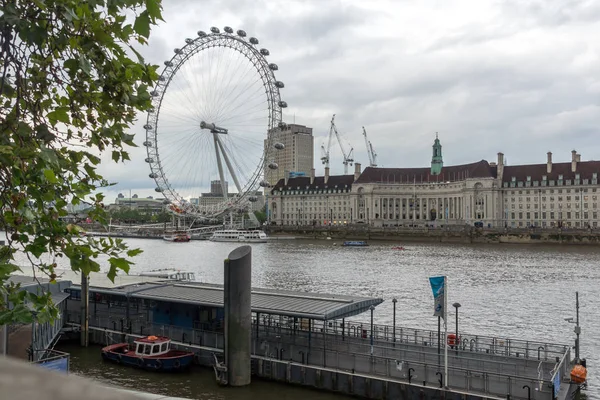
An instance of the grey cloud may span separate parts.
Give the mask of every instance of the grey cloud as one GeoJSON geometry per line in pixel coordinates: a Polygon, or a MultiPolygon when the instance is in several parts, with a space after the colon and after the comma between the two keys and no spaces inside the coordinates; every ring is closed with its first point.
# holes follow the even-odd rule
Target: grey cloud
{"type": "MultiPolygon", "coordinates": [[[[160,64],[172,56],[174,47],[181,46],[185,37],[195,37],[196,31],[228,25],[236,29],[244,29],[270,51],[269,61],[280,65],[276,77],[287,84],[281,93],[290,106],[284,113],[284,119],[314,127],[316,168],[322,174],[319,146],[326,138],[332,113],[337,113],[337,122],[344,139],[354,147],[355,160],[368,164],[360,127],[365,126],[379,156],[380,166],[428,166],[435,132],[440,132],[446,164],[471,162],[483,158],[494,161],[497,151],[503,151],[511,164],[544,162],[546,151],[553,151],[557,160],[568,160],[571,148],[576,147],[585,159],[600,158],[600,147],[593,138],[600,124],[599,91],[600,46],[595,38],[600,37],[600,2],[579,0],[507,1],[489,4],[490,13],[486,18],[470,15],[435,20],[426,2],[404,6],[390,2],[384,13],[369,8],[378,4],[348,2],[216,1],[169,0],[165,5],[165,23],[153,31],[149,47],[142,52],[151,61],[160,64]],[[422,22],[418,29],[404,25],[414,19],[422,22]]],[[[104,166],[111,179],[125,186],[140,187],[147,185],[148,195],[154,194],[143,147],[132,152],[133,161],[123,166],[104,166]]],[[[341,158],[336,143],[332,153],[332,173],[342,173],[341,158]]],[[[144,131],[139,124],[135,126],[136,142],[142,144],[144,131]]],[[[455,4],[451,1],[443,5],[451,9],[455,4]]]]}

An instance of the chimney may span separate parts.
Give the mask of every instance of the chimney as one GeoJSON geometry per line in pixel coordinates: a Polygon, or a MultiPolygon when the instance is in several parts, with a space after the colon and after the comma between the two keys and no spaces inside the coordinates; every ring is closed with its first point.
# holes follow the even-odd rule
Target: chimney
{"type": "Polygon", "coordinates": [[[354,181],[356,181],[359,177],[361,174],[361,164],[359,163],[355,163],[354,181]]]}
{"type": "Polygon", "coordinates": [[[577,154],[576,150],[572,150],[571,154],[572,154],[571,170],[572,172],[576,172],[577,168],[577,154]]]}
{"type": "Polygon", "coordinates": [[[329,177],[329,167],[325,167],[324,184],[327,184],[329,177]]]}
{"type": "Polygon", "coordinates": [[[315,175],[315,168],[312,168],[310,174],[310,184],[312,185],[314,183],[315,175]]]}
{"type": "Polygon", "coordinates": [[[284,171],[284,183],[286,187],[288,185],[289,175],[289,171],[285,170],[284,171]]]}
{"type": "Polygon", "coordinates": [[[501,180],[502,180],[503,176],[504,160],[504,154],[501,152],[500,151],[497,155],[497,178],[501,180]]]}
{"type": "Polygon", "coordinates": [[[579,154],[577,154],[576,160],[578,163],[581,162],[581,155],[579,154]]]}
{"type": "Polygon", "coordinates": [[[548,152],[547,155],[547,172],[549,175],[552,171],[552,152],[548,152]]]}

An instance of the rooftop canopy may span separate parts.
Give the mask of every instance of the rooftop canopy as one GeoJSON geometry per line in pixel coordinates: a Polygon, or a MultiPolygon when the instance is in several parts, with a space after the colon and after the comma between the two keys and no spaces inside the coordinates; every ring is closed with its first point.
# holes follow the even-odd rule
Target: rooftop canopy
{"type": "MultiPolygon", "coordinates": [[[[384,299],[329,294],[298,292],[258,288],[252,289],[251,308],[253,312],[322,320],[329,320],[345,318],[365,312],[372,306],[380,305],[384,299]]],[[[224,296],[223,291],[223,285],[202,283],[166,282],[147,282],[110,288],[94,287],[93,281],[90,281],[90,292],[106,294],[119,295],[133,299],[179,303],[222,308],[224,296]]],[[[77,284],[70,287],[74,289],[81,289],[77,284]]]]}

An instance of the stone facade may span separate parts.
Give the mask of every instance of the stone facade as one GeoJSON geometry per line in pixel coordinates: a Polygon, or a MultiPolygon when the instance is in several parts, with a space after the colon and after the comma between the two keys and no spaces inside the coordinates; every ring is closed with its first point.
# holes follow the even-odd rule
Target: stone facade
{"type": "Polygon", "coordinates": [[[550,152],[546,164],[506,166],[503,153],[498,153],[497,164],[483,160],[469,164],[442,167],[441,146],[436,138],[431,168],[384,168],[368,167],[362,172],[360,164],[355,164],[355,175],[330,176],[327,169],[324,177],[315,177],[313,169],[310,177],[282,179],[272,188],[269,198],[270,222],[279,225],[316,225],[367,224],[371,226],[412,226],[475,225],[485,227],[530,227],[597,228],[600,221],[598,206],[600,161],[581,161],[581,156],[573,150],[571,163],[553,164],[550,152]]]}

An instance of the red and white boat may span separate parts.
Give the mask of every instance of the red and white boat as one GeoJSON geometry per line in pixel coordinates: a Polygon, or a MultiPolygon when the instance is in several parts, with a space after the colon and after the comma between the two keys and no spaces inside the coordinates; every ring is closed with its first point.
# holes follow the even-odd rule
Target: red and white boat
{"type": "Polygon", "coordinates": [[[169,371],[175,371],[183,369],[190,366],[193,360],[194,353],[186,351],[176,350],[170,348],[170,339],[166,337],[154,336],[147,337],[135,340],[133,344],[125,343],[120,343],[107,346],[102,349],[102,358],[120,364],[127,365],[150,370],[169,371]]]}
{"type": "Polygon", "coordinates": [[[191,236],[188,232],[182,231],[173,231],[175,232],[170,232],[166,233],[163,237],[164,240],[175,242],[188,242],[191,240],[191,236]]]}

